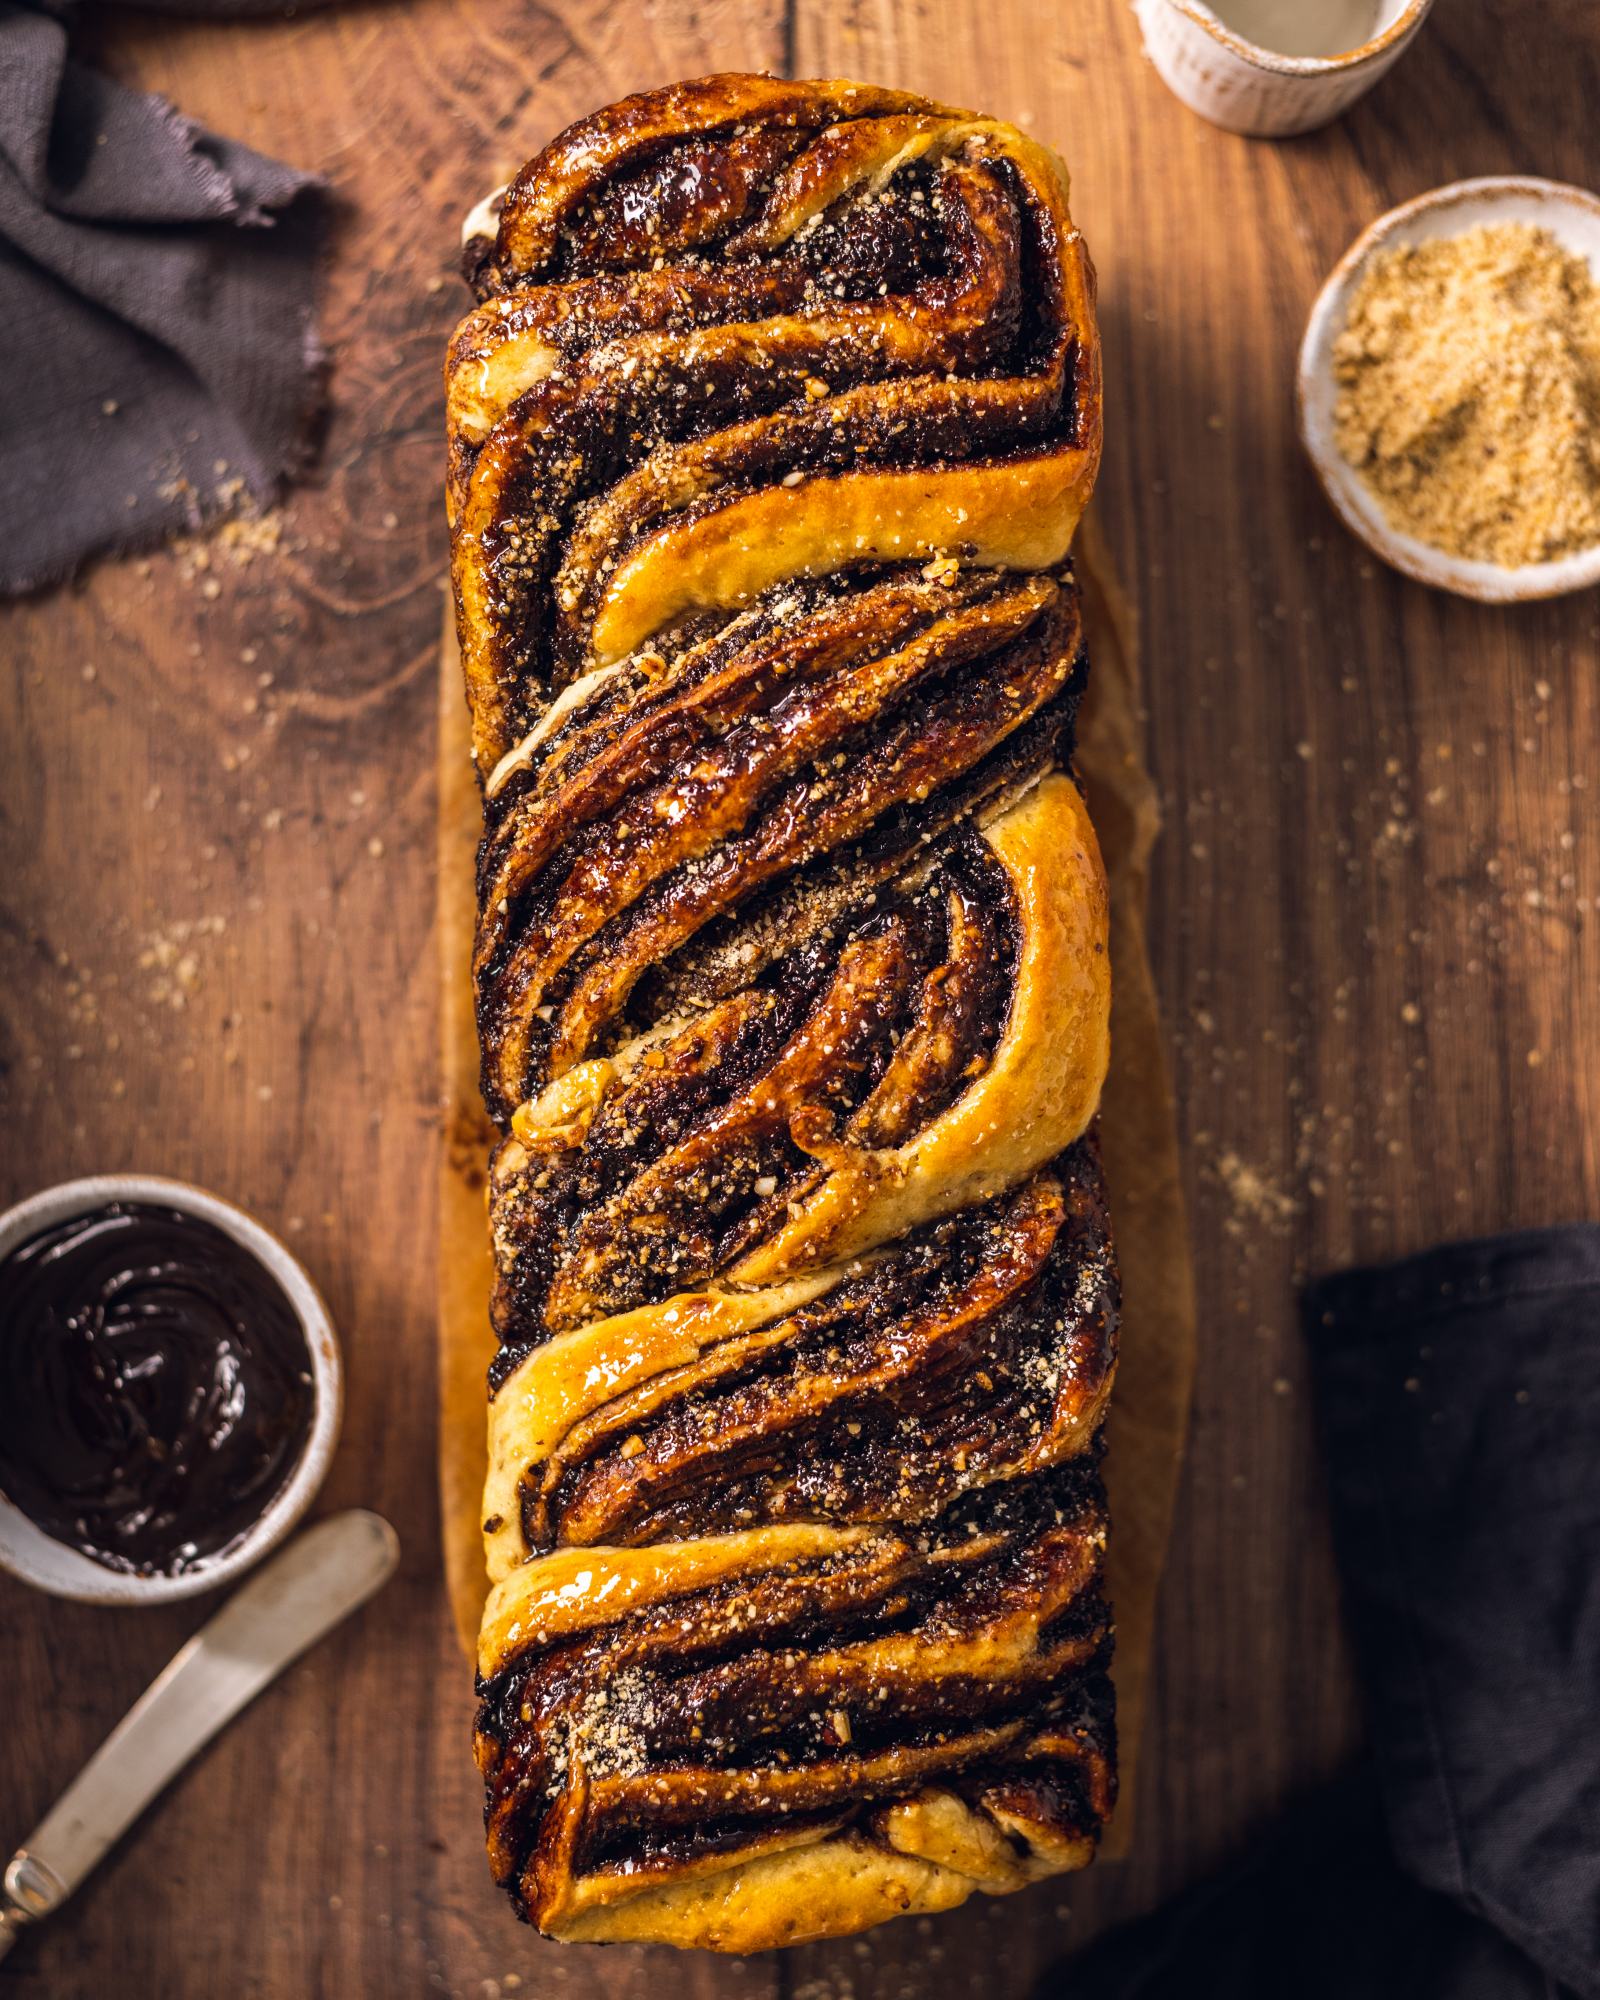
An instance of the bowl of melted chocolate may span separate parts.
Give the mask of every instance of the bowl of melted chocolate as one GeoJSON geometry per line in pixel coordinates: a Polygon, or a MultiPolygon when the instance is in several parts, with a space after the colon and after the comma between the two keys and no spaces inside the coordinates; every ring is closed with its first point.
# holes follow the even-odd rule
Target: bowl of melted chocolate
{"type": "Polygon", "coordinates": [[[197,1188],[152,1177],[109,1176],[52,1187],[0,1216],[0,1565],[54,1594],[103,1602],[150,1602],[209,1590],[255,1562],[287,1533],[312,1499],[331,1456],[340,1416],[341,1372],[332,1323],[308,1275],[284,1247],[243,1212],[197,1188]]]}

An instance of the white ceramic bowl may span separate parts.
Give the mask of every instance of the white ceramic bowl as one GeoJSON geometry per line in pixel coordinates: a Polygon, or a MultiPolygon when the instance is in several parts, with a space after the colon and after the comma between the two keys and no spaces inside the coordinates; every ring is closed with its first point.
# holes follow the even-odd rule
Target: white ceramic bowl
{"type": "Polygon", "coordinates": [[[1315,302],[1301,347],[1297,375],[1298,418],[1302,441],[1329,498],[1348,527],[1385,561],[1420,582],[1485,602],[1510,602],[1553,597],[1600,583],[1600,545],[1551,562],[1514,567],[1456,557],[1393,527],[1379,499],[1339,451],[1333,430],[1338,394],[1332,352],[1346,321],[1352,293],[1374,252],[1456,235],[1479,225],[1518,222],[1544,227],[1569,249],[1586,257],[1600,276],[1600,198],[1582,189],[1536,178],[1496,177],[1462,181],[1434,190],[1385,214],[1358,239],[1336,267],[1315,302]]]}
{"type": "Polygon", "coordinates": [[[1219,20],[1203,0],[1134,0],[1147,52],[1166,84],[1183,103],[1226,130],[1251,136],[1280,137],[1312,131],[1339,116],[1390,69],[1419,30],[1433,0],[1383,0],[1376,33],[1360,46],[1332,57],[1289,57],[1251,43],[1219,20]]]}
{"type": "Polygon", "coordinates": [[[212,1223],[246,1248],[281,1285],[304,1331],[314,1380],[311,1427],[295,1467],[252,1526],[236,1545],[178,1575],[140,1576],[113,1570],[45,1534],[30,1518],[0,1496],[0,1566],[26,1582],[57,1596],[109,1605],[140,1605],[176,1600],[209,1591],[248,1570],[284,1538],[304,1513],[326,1475],[338,1433],[342,1408],[342,1366],[329,1313],[306,1272],[285,1246],[238,1208],[189,1184],[155,1176],[111,1175],[85,1178],[48,1188],[0,1214],[0,1259],[42,1230],[115,1201],[141,1202],[180,1209],[212,1223]]]}

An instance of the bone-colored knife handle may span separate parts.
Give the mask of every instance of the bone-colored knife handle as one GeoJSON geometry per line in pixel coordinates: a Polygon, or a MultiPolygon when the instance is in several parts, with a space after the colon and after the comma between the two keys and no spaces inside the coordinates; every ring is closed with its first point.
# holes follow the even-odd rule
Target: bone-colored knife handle
{"type": "Polygon", "coordinates": [[[12,1859],[0,1879],[0,1958],[10,1949],[20,1928],[55,1911],[170,1780],[210,1739],[289,1664],[373,1594],[391,1575],[398,1559],[398,1540],[388,1522],[365,1510],[353,1510],[317,1523],[261,1568],[179,1652],[140,1698],[12,1859]]]}

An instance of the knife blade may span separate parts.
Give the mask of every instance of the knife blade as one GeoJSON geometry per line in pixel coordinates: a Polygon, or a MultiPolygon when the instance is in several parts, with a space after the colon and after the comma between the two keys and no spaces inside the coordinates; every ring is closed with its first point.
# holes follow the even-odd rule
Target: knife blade
{"type": "Polygon", "coordinates": [[[79,1885],[140,1814],[194,1755],[289,1664],[377,1591],[396,1567],[400,1545],[392,1527],[376,1513],[353,1509],[312,1526],[259,1570],[177,1654],[131,1709],[8,1864],[0,1881],[0,1957],[12,1947],[21,1927],[53,1913],[79,1885]]]}

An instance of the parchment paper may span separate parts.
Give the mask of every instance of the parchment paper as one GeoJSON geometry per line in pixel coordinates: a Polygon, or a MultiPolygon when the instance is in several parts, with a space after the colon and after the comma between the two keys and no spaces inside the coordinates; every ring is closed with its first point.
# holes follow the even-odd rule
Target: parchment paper
{"type": "MultiPolygon", "coordinates": [[[[1109,561],[1091,508],[1075,543],[1092,672],[1080,726],[1078,761],[1111,883],[1113,1004],[1111,1067],[1103,1099],[1101,1134],[1123,1289],[1120,1361],[1108,1424],[1107,1480],[1111,1507],[1110,1579],[1117,1626],[1116,1660],[1122,1804],[1101,1846],[1104,1859],[1127,1853],[1158,1594],[1186,1433],[1195,1355],[1195,1306],[1174,1119],[1145,934],[1147,864],[1160,823],[1155,791],[1142,762],[1135,621],[1109,561]]],[[[473,931],[473,858],[479,833],[479,809],[453,625],[447,612],[440,676],[439,848],[437,926],[442,982],[442,1074],[439,1243],[439,1467],[446,1590],[463,1646],[471,1653],[487,1588],[479,1520],[486,1456],[486,1372],[494,1347],[486,1308],[491,1276],[485,1208],[486,1161],[494,1135],[481,1103],[468,971],[473,931]]]]}

